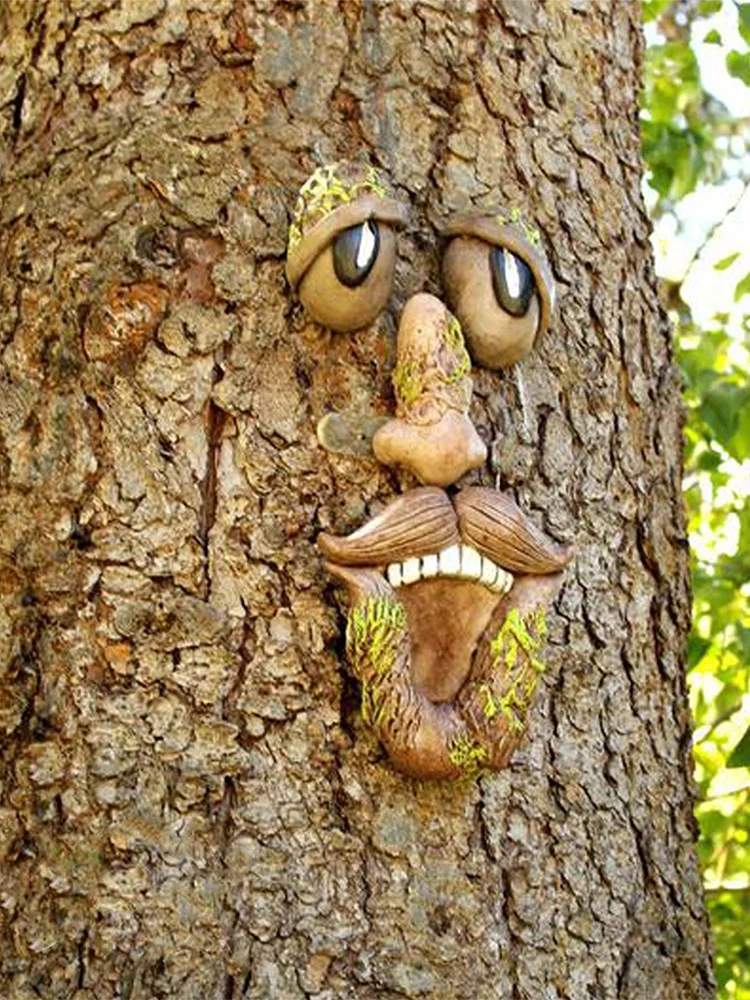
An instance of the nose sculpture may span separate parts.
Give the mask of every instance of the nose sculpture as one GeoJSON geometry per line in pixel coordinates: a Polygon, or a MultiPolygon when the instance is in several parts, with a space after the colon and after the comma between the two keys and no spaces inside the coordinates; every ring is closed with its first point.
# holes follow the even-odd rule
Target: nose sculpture
{"type": "Polygon", "coordinates": [[[383,464],[400,466],[412,471],[423,484],[445,486],[456,483],[466,472],[483,464],[486,458],[486,448],[468,415],[472,390],[471,365],[460,324],[439,299],[431,294],[418,293],[408,301],[402,313],[397,340],[397,361],[393,375],[396,403],[396,416],[379,429],[373,439],[374,454],[383,464]]]}

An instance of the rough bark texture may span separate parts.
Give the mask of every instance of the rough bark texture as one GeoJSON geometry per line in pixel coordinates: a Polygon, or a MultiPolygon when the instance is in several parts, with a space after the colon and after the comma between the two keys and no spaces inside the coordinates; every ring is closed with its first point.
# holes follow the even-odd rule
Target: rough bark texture
{"type": "Polygon", "coordinates": [[[392,0],[13,0],[0,5],[1,215],[0,586],[2,781],[0,843],[1,996],[11,998],[395,998],[702,1000],[712,995],[708,940],[693,842],[688,718],[682,656],[689,611],[686,545],[680,493],[680,386],[655,288],[638,157],[639,10],[623,0],[392,0]],[[550,667],[533,713],[531,738],[505,773],[465,785],[415,783],[394,773],[358,717],[356,688],[343,671],[342,605],[313,545],[320,529],[345,534],[408,483],[366,458],[327,454],[316,445],[315,423],[325,412],[389,413],[394,324],[408,295],[422,288],[440,294],[436,225],[451,209],[520,205],[540,228],[558,284],[560,310],[553,326],[518,372],[476,374],[472,416],[491,449],[491,463],[471,480],[507,486],[543,528],[578,551],[551,625],[550,667]],[[400,246],[393,306],[368,332],[325,338],[291,303],[283,274],[286,228],[297,188],[316,165],[362,151],[387,170],[415,211],[400,246]]]}

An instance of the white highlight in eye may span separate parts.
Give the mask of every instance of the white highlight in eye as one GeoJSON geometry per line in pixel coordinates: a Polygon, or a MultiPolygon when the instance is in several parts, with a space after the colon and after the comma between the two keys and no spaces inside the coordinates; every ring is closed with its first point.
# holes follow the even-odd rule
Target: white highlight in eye
{"type": "Polygon", "coordinates": [[[367,220],[362,227],[362,233],[356,257],[356,268],[364,268],[370,260],[375,247],[376,241],[375,234],[369,222],[367,220]]]}
{"type": "Polygon", "coordinates": [[[521,289],[521,277],[516,256],[504,248],[503,250],[505,278],[507,290],[510,297],[515,298],[519,296],[521,289]]]}

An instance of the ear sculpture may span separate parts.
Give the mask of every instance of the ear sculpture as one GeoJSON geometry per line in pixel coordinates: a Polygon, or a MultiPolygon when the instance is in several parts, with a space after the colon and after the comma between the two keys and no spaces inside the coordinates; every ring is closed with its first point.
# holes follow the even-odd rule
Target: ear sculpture
{"type": "Polygon", "coordinates": [[[449,303],[461,322],[474,362],[496,370],[511,364],[528,354],[536,338],[547,329],[554,306],[554,282],[542,251],[538,231],[522,222],[519,213],[511,211],[510,215],[463,213],[451,217],[441,233],[450,240],[443,257],[443,277],[449,303]]]}
{"type": "Polygon", "coordinates": [[[407,207],[392,197],[382,177],[373,167],[342,162],[319,168],[301,188],[289,232],[286,272],[290,284],[313,319],[322,325],[339,332],[351,332],[369,325],[384,308],[390,295],[396,258],[395,231],[407,222],[407,207]]]}

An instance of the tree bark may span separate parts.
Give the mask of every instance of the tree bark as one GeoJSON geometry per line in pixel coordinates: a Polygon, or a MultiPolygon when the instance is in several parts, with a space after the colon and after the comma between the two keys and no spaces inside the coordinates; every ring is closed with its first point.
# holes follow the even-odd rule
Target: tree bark
{"type": "Polygon", "coordinates": [[[0,805],[2,996],[12,998],[357,998],[704,1000],[713,995],[709,942],[696,857],[683,651],[690,609],[681,473],[681,404],[667,321],[659,307],[640,185],[637,116],[641,47],[638,7],[618,0],[288,0],[13,0],[0,6],[2,61],[0,516],[2,801],[0,805]],[[406,298],[421,287],[440,295],[437,225],[451,210],[520,206],[539,228],[558,284],[558,317],[528,359],[506,373],[476,371],[472,415],[492,458],[472,480],[506,487],[549,535],[577,550],[551,621],[548,669],[532,713],[530,737],[505,772],[465,784],[418,782],[396,774],[358,715],[358,691],[343,661],[344,600],[324,570],[314,542],[321,529],[344,535],[409,483],[367,457],[328,453],[316,444],[315,423],[331,409],[358,416],[391,412],[395,325],[406,298]],[[324,337],[291,302],[284,276],[286,230],[298,187],[317,165],[362,153],[386,170],[414,213],[401,245],[389,312],[358,335],[324,337]]]}

